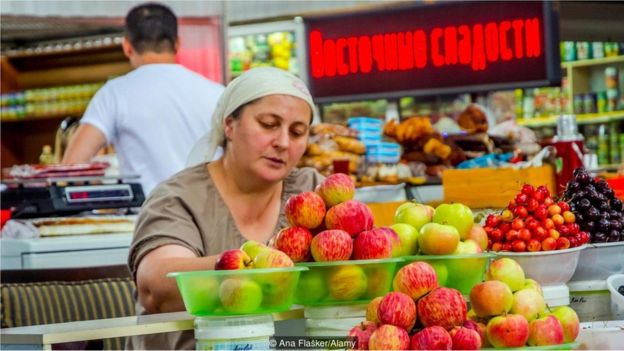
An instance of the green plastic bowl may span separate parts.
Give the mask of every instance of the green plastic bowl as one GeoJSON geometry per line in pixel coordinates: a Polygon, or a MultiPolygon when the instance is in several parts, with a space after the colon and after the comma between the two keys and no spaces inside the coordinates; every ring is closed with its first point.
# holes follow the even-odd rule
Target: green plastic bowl
{"type": "Polygon", "coordinates": [[[293,297],[301,272],[309,270],[304,267],[284,268],[194,271],[184,272],[173,272],[166,275],[175,278],[187,311],[193,316],[222,316],[262,314],[286,311],[292,307],[293,297]]]}
{"type": "Polygon", "coordinates": [[[516,348],[482,348],[482,350],[575,350],[580,344],[580,342],[576,341],[575,342],[559,344],[558,345],[536,346],[527,346],[516,348]]]}
{"type": "Polygon", "coordinates": [[[491,259],[497,256],[492,253],[480,253],[478,254],[437,255],[423,255],[407,256],[403,257],[403,262],[400,266],[402,267],[412,262],[423,261],[432,265],[436,271],[439,283],[442,286],[458,290],[464,295],[469,295],[472,288],[477,284],[483,281],[486,270],[491,259]]]}
{"type": "Polygon", "coordinates": [[[296,266],[309,268],[309,271],[302,272],[295,294],[294,303],[305,306],[315,306],[342,305],[367,303],[375,297],[384,295],[391,290],[393,280],[397,265],[402,261],[399,257],[388,259],[356,260],[325,262],[313,262],[297,263],[296,266]]]}

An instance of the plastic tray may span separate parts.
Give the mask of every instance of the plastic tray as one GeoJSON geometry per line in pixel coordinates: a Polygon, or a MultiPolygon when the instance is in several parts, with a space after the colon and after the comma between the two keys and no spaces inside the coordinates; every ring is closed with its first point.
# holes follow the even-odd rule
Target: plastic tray
{"type": "Polygon", "coordinates": [[[253,269],[174,272],[166,275],[175,278],[187,311],[193,316],[222,316],[260,314],[287,311],[292,305],[293,297],[301,272],[309,270],[304,267],[291,267],[287,268],[275,268],[253,269]]]}
{"type": "Polygon", "coordinates": [[[390,258],[391,259],[356,260],[325,262],[315,262],[297,263],[295,266],[309,268],[308,272],[302,272],[295,296],[294,303],[307,306],[342,305],[367,303],[375,297],[384,295],[390,291],[397,264],[403,261],[399,258],[390,258]]]}
{"type": "Polygon", "coordinates": [[[419,255],[403,257],[404,263],[399,264],[403,266],[413,262],[422,261],[426,262],[432,265],[436,271],[440,285],[458,290],[464,295],[469,295],[472,288],[484,279],[484,275],[490,262],[497,255],[493,253],[481,253],[477,254],[438,255],[419,255]]]}
{"type": "Polygon", "coordinates": [[[570,342],[572,343],[567,343],[555,345],[541,346],[527,346],[516,348],[483,348],[480,350],[575,350],[579,346],[580,342],[570,342]]]}

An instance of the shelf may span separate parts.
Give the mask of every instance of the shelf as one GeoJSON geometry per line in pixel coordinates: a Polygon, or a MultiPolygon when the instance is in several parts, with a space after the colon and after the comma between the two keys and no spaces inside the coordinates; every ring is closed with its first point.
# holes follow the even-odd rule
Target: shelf
{"type": "MultiPolygon", "coordinates": [[[[585,124],[602,123],[606,123],[615,121],[624,120],[624,111],[614,111],[614,112],[583,114],[577,115],[577,124],[581,125],[585,124]]],[[[529,119],[516,119],[518,125],[529,127],[551,127],[556,126],[558,116],[549,116],[545,117],[540,117],[529,119]]]]}
{"type": "Polygon", "coordinates": [[[561,64],[562,68],[573,68],[593,66],[600,65],[605,65],[617,63],[624,63],[624,56],[615,56],[611,57],[597,59],[591,59],[574,61],[564,62],[561,64]]]}

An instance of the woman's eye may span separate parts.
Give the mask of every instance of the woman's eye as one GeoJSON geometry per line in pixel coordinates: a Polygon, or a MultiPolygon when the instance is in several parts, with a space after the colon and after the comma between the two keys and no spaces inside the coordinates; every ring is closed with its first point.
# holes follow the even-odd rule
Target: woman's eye
{"type": "Polygon", "coordinates": [[[277,126],[278,125],[274,123],[260,122],[261,125],[266,128],[273,128],[277,126]]]}

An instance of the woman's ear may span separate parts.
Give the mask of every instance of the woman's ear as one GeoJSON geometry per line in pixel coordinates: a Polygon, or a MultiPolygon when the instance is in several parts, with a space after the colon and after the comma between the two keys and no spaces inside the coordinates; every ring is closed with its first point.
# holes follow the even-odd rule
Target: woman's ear
{"type": "Polygon", "coordinates": [[[224,123],[224,129],[225,139],[230,142],[233,131],[234,122],[235,122],[233,117],[231,116],[229,116],[225,118],[224,123]]]}

